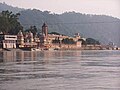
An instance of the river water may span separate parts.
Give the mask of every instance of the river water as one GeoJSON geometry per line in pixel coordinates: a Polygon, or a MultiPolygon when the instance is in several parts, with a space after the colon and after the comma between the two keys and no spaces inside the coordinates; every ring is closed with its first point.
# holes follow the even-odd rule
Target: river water
{"type": "Polygon", "coordinates": [[[87,51],[71,51],[67,50],[69,51],[41,51],[37,52],[21,51],[6,51],[0,52],[0,90],[120,90],[120,51],[110,51],[112,50],[106,51],[93,51],[95,50],[87,51]]]}

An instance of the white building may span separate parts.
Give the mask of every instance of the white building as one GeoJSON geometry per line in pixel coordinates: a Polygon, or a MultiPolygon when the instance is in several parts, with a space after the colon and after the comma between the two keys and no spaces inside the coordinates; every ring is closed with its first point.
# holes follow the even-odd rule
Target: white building
{"type": "Polygon", "coordinates": [[[7,35],[1,34],[0,37],[0,47],[3,48],[16,48],[16,44],[17,36],[15,35],[7,35]]]}

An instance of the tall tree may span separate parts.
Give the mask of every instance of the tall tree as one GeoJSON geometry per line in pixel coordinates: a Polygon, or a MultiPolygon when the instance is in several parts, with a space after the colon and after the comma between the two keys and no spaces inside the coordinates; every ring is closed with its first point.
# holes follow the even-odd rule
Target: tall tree
{"type": "Polygon", "coordinates": [[[0,14],[0,31],[7,34],[16,34],[20,31],[18,30],[22,30],[23,28],[18,20],[18,16],[21,15],[19,13],[15,14],[14,15],[11,11],[10,13],[7,9],[7,11],[2,11],[0,14]]]}
{"type": "Polygon", "coordinates": [[[92,38],[87,38],[86,41],[86,43],[90,45],[90,44],[95,45],[100,45],[100,42],[92,38]]]}
{"type": "Polygon", "coordinates": [[[38,30],[36,27],[37,26],[30,26],[30,28],[24,31],[27,32],[31,31],[33,34],[33,36],[35,36],[38,30]]]}
{"type": "Polygon", "coordinates": [[[66,38],[62,40],[62,43],[67,44],[75,44],[75,41],[72,39],[66,38]]]}

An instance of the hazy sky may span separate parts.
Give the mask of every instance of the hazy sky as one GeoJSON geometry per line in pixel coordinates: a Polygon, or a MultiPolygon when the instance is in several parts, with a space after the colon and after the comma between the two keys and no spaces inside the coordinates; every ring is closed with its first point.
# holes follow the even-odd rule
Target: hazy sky
{"type": "Polygon", "coordinates": [[[46,10],[51,11],[55,13],[62,13],[68,11],[74,11],[83,13],[92,14],[103,14],[112,16],[117,17],[119,17],[120,19],[120,0],[0,0],[0,2],[4,2],[10,5],[24,8],[35,8],[43,11],[46,10]]]}

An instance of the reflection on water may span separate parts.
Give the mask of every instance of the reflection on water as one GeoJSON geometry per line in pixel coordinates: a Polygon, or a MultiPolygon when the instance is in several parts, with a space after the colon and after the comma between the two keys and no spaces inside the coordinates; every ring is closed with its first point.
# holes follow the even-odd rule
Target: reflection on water
{"type": "MultiPolygon", "coordinates": [[[[73,58],[68,56],[74,56],[76,58],[78,55],[79,57],[81,52],[79,51],[71,52],[73,51],[68,51],[67,53],[64,51],[58,51],[60,52],[56,51],[48,51],[36,52],[22,51],[10,51],[12,52],[8,51],[3,51],[5,52],[0,52],[0,56],[1,54],[0,58],[0,62],[15,62],[30,61],[36,61],[40,60],[41,61],[40,59],[46,63],[50,62],[50,59],[60,59],[69,58],[73,58]]],[[[59,62],[61,61],[59,60],[55,60],[59,62]]]]}
{"type": "Polygon", "coordinates": [[[4,52],[0,52],[0,90],[120,90],[120,51],[43,51],[39,52],[19,51],[2,51],[4,52]]]}

